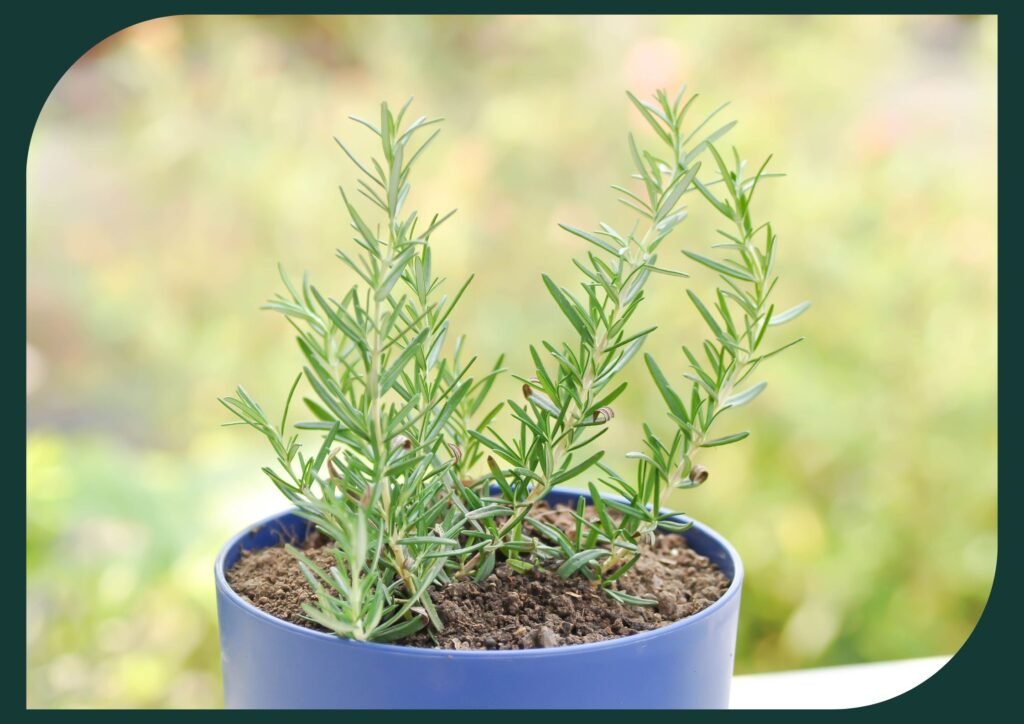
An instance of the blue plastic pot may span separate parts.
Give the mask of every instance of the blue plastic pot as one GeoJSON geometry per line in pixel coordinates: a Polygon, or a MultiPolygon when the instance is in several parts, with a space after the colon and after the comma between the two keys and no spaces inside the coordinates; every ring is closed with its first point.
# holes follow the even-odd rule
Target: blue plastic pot
{"type": "MultiPolygon", "coordinates": [[[[733,547],[716,532],[697,522],[685,535],[690,546],[719,565],[733,581],[724,596],[703,611],[662,628],[603,642],[550,648],[504,651],[469,651],[437,650],[346,640],[291,624],[263,612],[241,598],[229,586],[224,575],[244,551],[273,546],[285,537],[301,536],[308,523],[293,513],[283,513],[265,520],[233,538],[218,555],[215,571],[226,706],[233,708],[500,709],[540,708],[726,708],[729,700],[743,573],[742,563],[733,547]]],[[[550,502],[575,504],[580,492],[555,490],[549,497],[550,502]]]]}

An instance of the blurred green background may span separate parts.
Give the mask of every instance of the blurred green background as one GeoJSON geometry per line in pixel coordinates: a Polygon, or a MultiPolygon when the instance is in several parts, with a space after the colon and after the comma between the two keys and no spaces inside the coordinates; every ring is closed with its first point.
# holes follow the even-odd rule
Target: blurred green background
{"type": "MultiPolygon", "coordinates": [[[[705,111],[732,99],[728,115],[741,121],[730,137],[753,162],[771,153],[788,176],[765,187],[758,214],[781,234],[779,305],[813,299],[813,310],[777,333],[780,344],[796,332],[809,340],[762,369],[770,387],[755,405],[733,413],[733,426],[753,429],[751,440],[707,455],[710,482],[671,503],[723,531],[743,554],[748,570],[736,667],[740,673],[953,653],[970,633],[988,598],[996,554],[996,25],[994,18],[918,17],[175,17],[127,28],[91,50],[66,73],[42,110],[28,156],[27,699],[29,706],[215,706],[221,702],[212,565],[217,548],[236,530],[284,505],[260,471],[271,453],[252,432],[219,427],[228,415],[215,400],[241,382],[271,410],[279,410],[300,358],[284,320],[256,309],[278,287],[276,261],[295,274],[310,268],[321,287],[341,291],[352,281],[332,251],[349,237],[336,186],[355,178],[331,135],[367,151],[369,135],[345,119],[415,95],[414,112],[448,117],[444,132],[420,166],[412,199],[423,211],[461,209],[436,240],[437,263],[452,288],[471,272],[477,277],[455,321],[486,362],[505,349],[516,372],[527,367],[526,343],[566,333],[539,281],[541,271],[575,284],[570,258],[584,243],[556,229],[557,220],[587,228],[628,218],[607,187],[629,173],[625,133],[642,127],[622,93],[689,84],[705,111]]],[[[678,345],[703,333],[676,279],[657,277],[642,321],[661,325],[648,346],[675,376],[683,371],[678,345]]],[[[641,420],[663,421],[663,408],[644,372],[634,366],[609,439],[611,460],[638,445],[641,420]]],[[[688,268],[676,250],[712,244],[712,216],[699,204],[662,257],[688,268]]],[[[710,275],[695,273],[694,288],[709,289],[710,275]]],[[[514,395],[516,382],[506,377],[497,394],[514,395]]]]}

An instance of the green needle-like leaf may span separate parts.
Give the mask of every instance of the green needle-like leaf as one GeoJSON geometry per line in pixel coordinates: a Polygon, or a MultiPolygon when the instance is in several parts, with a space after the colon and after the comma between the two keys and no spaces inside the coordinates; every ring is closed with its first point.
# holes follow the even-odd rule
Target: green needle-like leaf
{"type": "Polygon", "coordinates": [[[651,375],[661,395],[672,414],[684,420],[689,419],[681,400],[669,383],[654,359],[650,354],[645,354],[644,358],[651,375]]]}
{"type": "Polygon", "coordinates": [[[611,555],[610,551],[600,548],[595,548],[582,551],[575,554],[563,563],[557,570],[557,574],[564,579],[569,577],[581,569],[583,566],[611,555]]]}
{"type": "Polygon", "coordinates": [[[571,303],[564,293],[545,273],[542,278],[546,287],[565,317],[567,318],[577,332],[586,340],[592,339],[591,333],[583,319],[577,305],[571,303]]]}
{"type": "Polygon", "coordinates": [[[749,282],[756,281],[755,277],[741,269],[724,264],[687,250],[683,250],[683,253],[689,258],[709,268],[722,274],[749,282]]]}
{"type": "Polygon", "coordinates": [[[799,316],[811,306],[811,302],[806,301],[778,314],[774,315],[769,323],[770,326],[776,326],[784,324],[794,319],[799,316]]]}
{"type": "Polygon", "coordinates": [[[737,433],[710,440],[703,443],[701,447],[716,447],[738,442],[748,437],[750,433],[746,431],[737,433]]]}
{"type": "Polygon", "coordinates": [[[725,406],[732,407],[736,407],[744,405],[750,402],[760,394],[767,386],[767,382],[762,382],[743,392],[729,397],[725,401],[725,406]]]}

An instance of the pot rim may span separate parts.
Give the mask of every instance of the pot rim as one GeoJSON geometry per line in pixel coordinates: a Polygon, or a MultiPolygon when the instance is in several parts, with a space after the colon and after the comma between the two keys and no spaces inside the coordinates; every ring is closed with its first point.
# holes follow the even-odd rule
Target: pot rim
{"type": "MultiPolygon", "coordinates": [[[[522,658],[571,655],[576,653],[595,652],[633,645],[641,645],[656,637],[669,635],[682,628],[699,624],[702,620],[714,615],[740,593],[744,576],[744,568],[739,554],[724,536],[708,526],[692,518],[685,519],[722,549],[733,562],[734,572],[730,585],[722,596],[703,610],[662,627],[602,641],[545,648],[501,650],[467,650],[423,648],[392,643],[385,643],[347,639],[332,633],[316,631],[284,620],[263,611],[237,594],[226,580],[225,563],[228,553],[254,530],[274,523],[286,515],[298,515],[297,509],[291,508],[266,517],[232,536],[217,555],[214,568],[217,591],[246,614],[292,634],[317,640],[328,645],[435,659],[488,659],[514,657],[522,658]]],[[[566,488],[554,492],[583,496],[589,500],[591,496],[583,491],[566,488]]],[[[662,508],[662,513],[671,513],[677,518],[682,518],[681,514],[662,508]]],[[[622,500],[618,496],[607,495],[606,498],[622,500]]]]}

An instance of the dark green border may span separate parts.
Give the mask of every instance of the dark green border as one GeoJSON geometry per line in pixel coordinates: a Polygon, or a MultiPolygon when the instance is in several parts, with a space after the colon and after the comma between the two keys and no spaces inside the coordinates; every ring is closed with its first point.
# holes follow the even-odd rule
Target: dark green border
{"type": "MultiPolygon", "coordinates": [[[[8,92],[1,117],[6,129],[4,172],[13,177],[3,202],[15,224],[15,237],[26,238],[25,162],[36,120],[52,90],[69,67],[91,48],[117,31],[146,20],[180,14],[429,13],[617,13],[804,14],[998,14],[999,124],[1005,131],[999,138],[999,228],[1018,236],[1020,137],[1019,97],[1024,86],[1009,60],[1020,54],[1019,2],[988,0],[984,2],[923,1],[814,3],[801,0],[765,4],[743,0],[728,2],[668,2],[634,1],[623,6],[600,0],[585,2],[499,1],[420,3],[407,2],[221,2],[106,3],[103,7],[74,6],[60,9],[41,2],[5,12],[3,51],[8,92]]],[[[1013,465],[1016,454],[1001,447],[998,467],[1009,477],[998,493],[999,553],[997,571],[990,599],[976,628],[955,658],[929,681],[895,699],[856,710],[819,711],[643,713],[644,721],[754,717],[780,721],[867,720],[878,716],[986,719],[999,721],[1012,716],[1019,672],[1024,669],[1020,619],[1024,612],[1013,613],[1011,598],[1020,588],[1019,543],[1011,524],[1012,511],[1020,509],[1020,486],[1013,465]]],[[[1022,327],[1013,311],[1020,307],[1015,270],[1023,268],[1019,239],[1012,238],[999,245],[999,333],[1004,342],[999,351],[1000,364],[1018,365],[1020,350],[1012,346],[1022,327]]],[[[117,715],[107,712],[68,712],[25,710],[25,668],[16,662],[3,681],[9,711],[18,720],[81,717],[105,720],[117,715]]],[[[341,714],[347,723],[353,719],[415,721],[477,722],[524,721],[522,712],[456,713],[434,712],[402,714],[341,714]]],[[[999,427],[1024,430],[1016,418],[1021,405],[1019,385],[999,389],[999,427]]],[[[25,283],[4,286],[8,319],[25,333],[25,283]]],[[[19,651],[24,638],[24,598],[6,600],[9,616],[22,638],[6,635],[8,653],[19,651]]],[[[21,338],[12,333],[6,358],[13,378],[25,379],[25,359],[21,338]]],[[[12,421],[6,437],[10,458],[25,470],[25,451],[12,421]]],[[[11,550],[24,550],[24,518],[3,529],[11,550]]],[[[4,409],[26,411],[24,396],[12,383],[4,409]]],[[[637,716],[605,712],[585,715],[589,721],[633,721],[637,716]]],[[[282,714],[271,712],[227,713],[223,715],[280,722],[282,714]]],[[[19,240],[11,251],[24,269],[26,247],[19,240]]],[[[9,483],[24,504],[25,489],[14,479],[9,483]]],[[[152,711],[146,717],[178,717],[180,712],[152,711]]],[[[552,719],[565,720],[566,714],[553,713],[552,719]]]]}

